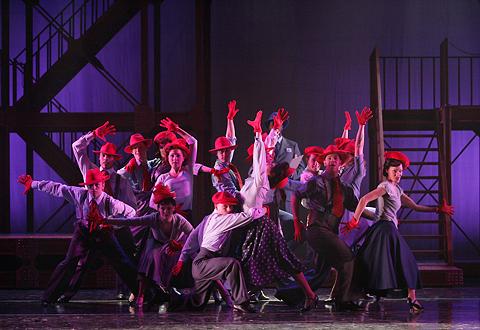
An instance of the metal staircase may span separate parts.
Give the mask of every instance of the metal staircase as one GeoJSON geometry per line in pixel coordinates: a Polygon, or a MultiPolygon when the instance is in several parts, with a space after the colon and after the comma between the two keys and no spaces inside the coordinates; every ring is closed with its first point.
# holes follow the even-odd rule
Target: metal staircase
{"type": "MultiPolygon", "coordinates": [[[[474,105],[473,88],[475,78],[473,74],[474,63],[480,63],[480,57],[470,56],[448,56],[448,41],[444,40],[440,48],[440,56],[380,56],[378,49],[373,50],[370,60],[371,84],[371,105],[375,112],[375,120],[369,128],[370,146],[370,158],[373,162],[370,171],[371,189],[383,180],[382,173],[384,151],[395,150],[405,152],[411,160],[411,166],[404,172],[401,185],[405,192],[418,204],[431,205],[439,205],[444,199],[451,203],[451,130],[474,130],[477,134],[480,122],[479,107],[474,105]],[[457,105],[450,104],[449,99],[453,92],[449,87],[449,74],[452,70],[456,73],[457,94],[457,105]],[[461,94],[461,85],[466,83],[470,92],[467,96],[461,94]],[[460,69],[462,61],[467,63],[467,70],[460,69]]],[[[452,222],[460,229],[462,228],[447,215],[414,212],[409,209],[402,209],[399,213],[399,230],[410,245],[414,254],[421,263],[421,268],[424,273],[430,271],[430,277],[437,278],[435,282],[456,285],[463,283],[463,276],[460,269],[453,267],[452,238],[452,222]],[[438,278],[443,272],[443,278],[438,278]]]]}

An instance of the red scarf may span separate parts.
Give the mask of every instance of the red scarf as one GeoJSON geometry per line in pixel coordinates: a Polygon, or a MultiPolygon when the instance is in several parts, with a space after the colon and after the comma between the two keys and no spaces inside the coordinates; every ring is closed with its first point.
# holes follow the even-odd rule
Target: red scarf
{"type": "MultiPolygon", "coordinates": [[[[151,181],[148,171],[147,165],[148,164],[144,163],[140,165],[142,168],[142,191],[147,192],[145,191],[149,191],[152,189],[153,185],[151,181]]],[[[132,157],[125,167],[125,169],[131,174],[133,174],[136,168],[139,166],[136,161],[134,157],[133,159],[132,157]]]]}

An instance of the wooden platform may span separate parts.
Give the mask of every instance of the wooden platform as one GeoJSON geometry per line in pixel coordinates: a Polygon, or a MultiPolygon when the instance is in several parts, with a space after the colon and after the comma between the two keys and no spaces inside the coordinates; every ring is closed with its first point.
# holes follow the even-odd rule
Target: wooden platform
{"type": "MultiPolygon", "coordinates": [[[[0,288],[44,288],[54,268],[64,257],[70,241],[71,235],[0,235],[0,288]]],[[[463,271],[459,268],[442,264],[420,264],[422,283],[425,287],[450,287],[463,285],[463,271]]],[[[87,274],[83,282],[82,288],[113,288],[115,284],[115,272],[111,266],[99,258],[93,262],[93,267],[87,274]]],[[[329,280],[323,285],[331,286],[333,282],[333,273],[329,280]]]]}

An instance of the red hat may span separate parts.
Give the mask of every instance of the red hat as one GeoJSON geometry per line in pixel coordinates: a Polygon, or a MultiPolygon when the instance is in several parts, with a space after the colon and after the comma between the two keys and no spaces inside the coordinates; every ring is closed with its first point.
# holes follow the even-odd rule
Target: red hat
{"type": "Polygon", "coordinates": [[[352,139],[351,139],[340,137],[341,138],[337,138],[334,140],[334,144],[338,147],[337,148],[351,154],[355,154],[355,141],[352,139]]]}
{"type": "Polygon", "coordinates": [[[173,132],[169,131],[162,131],[155,135],[154,140],[154,141],[157,145],[161,145],[165,140],[169,140],[169,142],[172,142],[176,140],[177,138],[175,134],[173,132]]]}
{"type": "Polygon", "coordinates": [[[232,205],[236,205],[238,204],[238,200],[231,194],[228,192],[216,192],[212,197],[212,201],[214,205],[219,204],[232,205]]]}
{"type": "Polygon", "coordinates": [[[328,155],[333,154],[338,154],[342,162],[345,162],[346,159],[347,161],[348,155],[347,151],[341,150],[335,145],[330,145],[326,147],[324,150],[323,156],[325,159],[328,155]]]}
{"type": "Polygon", "coordinates": [[[187,158],[188,158],[190,154],[190,151],[185,140],[181,138],[178,138],[173,141],[167,144],[164,148],[165,151],[167,155],[168,155],[171,150],[175,149],[179,149],[183,151],[186,159],[187,158]]]}
{"type": "Polygon", "coordinates": [[[175,192],[171,192],[169,187],[160,183],[160,184],[155,185],[153,192],[153,202],[156,204],[160,203],[161,201],[166,199],[169,198],[175,198],[176,196],[175,192]]]}
{"type": "Polygon", "coordinates": [[[394,159],[399,161],[403,163],[404,169],[408,168],[410,165],[410,161],[408,157],[403,153],[398,151],[388,151],[384,153],[384,158],[387,159],[394,159]]]}
{"type": "Polygon", "coordinates": [[[121,155],[116,153],[117,151],[116,147],[113,143],[109,142],[105,142],[107,143],[103,144],[99,151],[95,150],[94,149],[93,153],[99,154],[101,153],[112,156],[117,160],[123,157],[121,155]]]}
{"type": "Polygon", "coordinates": [[[318,146],[309,146],[304,149],[304,154],[305,156],[309,156],[311,154],[315,154],[322,155],[324,150],[320,147],[318,146]]]}
{"type": "Polygon", "coordinates": [[[136,145],[140,143],[144,143],[147,148],[152,144],[152,140],[150,139],[145,139],[142,134],[138,133],[134,133],[136,134],[131,135],[129,143],[129,145],[124,148],[124,151],[127,153],[132,153],[132,148],[136,145]]]}
{"type": "Polygon", "coordinates": [[[99,168],[95,168],[93,169],[89,169],[86,174],[85,178],[85,182],[79,183],[79,185],[83,186],[87,185],[96,184],[95,183],[107,181],[109,179],[109,175],[104,172],[100,171],[100,169],[99,168]]]}
{"type": "Polygon", "coordinates": [[[237,145],[233,145],[228,138],[224,136],[219,136],[215,141],[215,146],[214,148],[209,150],[209,152],[214,153],[220,150],[229,149],[233,149],[237,148],[237,145]]]}

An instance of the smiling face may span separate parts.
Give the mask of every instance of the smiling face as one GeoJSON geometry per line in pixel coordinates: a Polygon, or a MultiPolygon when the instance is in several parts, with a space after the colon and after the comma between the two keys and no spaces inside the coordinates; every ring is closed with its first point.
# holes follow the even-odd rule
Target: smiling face
{"type": "Polygon", "coordinates": [[[115,157],[113,155],[109,155],[104,153],[100,153],[99,156],[99,160],[100,166],[104,169],[109,169],[113,167],[115,161],[115,157]]]}
{"type": "Polygon", "coordinates": [[[233,149],[225,149],[219,150],[216,152],[217,158],[217,159],[221,161],[222,162],[229,162],[232,150],[233,149]]]}
{"type": "Polygon", "coordinates": [[[131,147],[132,153],[137,163],[143,164],[144,163],[147,161],[147,148],[145,144],[143,143],[138,143],[131,147]]]}
{"type": "Polygon", "coordinates": [[[337,175],[339,171],[340,166],[342,165],[342,161],[339,155],[335,153],[333,153],[326,156],[324,161],[325,171],[331,174],[332,175],[337,175]]]}
{"type": "Polygon", "coordinates": [[[387,176],[387,180],[398,184],[400,181],[403,174],[403,164],[401,164],[397,166],[391,166],[386,170],[387,176]]]}
{"type": "Polygon", "coordinates": [[[179,170],[183,164],[185,160],[185,157],[181,149],[171,149],[169,152],[168,157],[168,161],[173,170],[179,170]]]}

